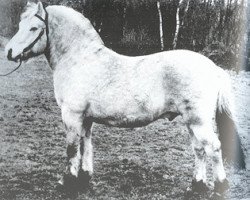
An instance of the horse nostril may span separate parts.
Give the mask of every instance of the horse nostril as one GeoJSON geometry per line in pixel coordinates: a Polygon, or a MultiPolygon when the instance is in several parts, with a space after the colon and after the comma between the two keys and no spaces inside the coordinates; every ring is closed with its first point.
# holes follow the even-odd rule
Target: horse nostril
{"type": "Polygon", "coordinates": [[[9,49],[7,57],[10,61],[12,58],[12,49],[9,49]]]}

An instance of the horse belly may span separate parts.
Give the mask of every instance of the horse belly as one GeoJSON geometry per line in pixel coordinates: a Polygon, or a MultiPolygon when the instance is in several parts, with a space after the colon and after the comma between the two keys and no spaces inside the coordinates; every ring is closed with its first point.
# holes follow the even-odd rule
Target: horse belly
{"type": "Polygon", "coordinates": [[[93,118],[93,121],[97,123],[113,126],[118,127],[129,128],[146,126],[147,125],[153,121],[154,121],[152,116],[146,116],[124,115],[121,115],[117,116],[113,116],[99,117],[93,118]]]}
{"type": "Polygon", "coordinates": [[[162,90],[161,93],[151,91],[151,95],[142,96],[144,95],[134,95],[127,97],[123,96],[116,100],[115,99],[108,101],[101,101],[100,104],[94,103],[90,105],[90,114],[93,119],[96,123],[100,123],[120,127],[139,127],[147,125],[152,122],[160,118],[172,118],[171,113],[175,113],[175,107],[167,99],[166,101],[166,96],[162,90]]]}

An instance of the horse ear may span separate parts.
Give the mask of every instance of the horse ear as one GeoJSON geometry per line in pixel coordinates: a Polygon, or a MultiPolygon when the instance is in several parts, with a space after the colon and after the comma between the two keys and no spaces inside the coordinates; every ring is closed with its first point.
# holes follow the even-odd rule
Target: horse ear
{"type": "Polygon", "coordinates": [[[45,9],[42,3],[42,2],[39,1],[37,5],[38,7],[37,14],[43,18],[44,19],[45,19],[46,13],[45,9]]]}

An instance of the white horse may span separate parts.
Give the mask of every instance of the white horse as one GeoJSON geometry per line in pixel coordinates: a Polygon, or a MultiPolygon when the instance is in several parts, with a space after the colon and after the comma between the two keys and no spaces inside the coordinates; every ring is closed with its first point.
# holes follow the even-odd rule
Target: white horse
{"type": "Polygon", "coordinates": [[[6,55],[10,61],[26,60],[37,55],[45,54],[53,71],[55,97],[62,113],[62,117],[67,133],[67,148],[68,162],[67,169],[60,183],[66,186],[80,179],[89,180],[93,173],[93,156],[91,140],[91,129],[93,122],[120,127],[137,127],[144,126],[160,118],[167,118],[172,121],[176,116],[180,116],[190,132],[195,156],[195,164],[193,188],[205,189],[206,183],[206,155],[211,156],[214,163],[214,173],[215,189],[223,189],[227,182],[222,157],[221,144],[214,127],[214,121],[219,122],[218,127],[223,140],[230,141],[234,139],[237,144],[230,147],[227,154],[242,167],[245,166],[243,153],[234,131],[229,127],[223,137],[223,130],[227,127],[226,122],[232,120],[233,115],[230,79],[226,73],[207,58],[197,53],[185,50],[167,51],[146,56],[132,57],[120,55],[105,47],[101,39],[89,21],[79,13],[70,8],[62,6],[49,6],[45,9],[41,2],[35,3],[27,3],[26,10],[22,15],[19,26],[19,30],[6,46],[6,55]]]}

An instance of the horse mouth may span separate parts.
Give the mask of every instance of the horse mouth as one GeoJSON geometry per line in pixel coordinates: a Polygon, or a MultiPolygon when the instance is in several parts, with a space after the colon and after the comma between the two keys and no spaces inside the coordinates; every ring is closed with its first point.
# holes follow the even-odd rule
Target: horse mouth
{"type": "Polygon", "coordinates": [[[22,55],[18,55],[18,56],[14,58],[10,57],[8,57],[8,60],[16,62],[20,61],[22,59],[21,56],[22,55]]]}
{"type": "Polygon", "coordinates": [[[32,57],[33,56],[31,56],[27,53],[22,53],[16,57],[11,60],[15,62],[25,61],[32,57]]]}
{"type": "Polygon", "coordinates": [[[18,55],[14,57],[13,57],[12,53],[12,49],[11,48],[8,52],[7,57],[8,60],[16,62],[20,61],[22,59],[23,61],[23,59],[22,56],[23,58],[23,53],[18,55]]]}

